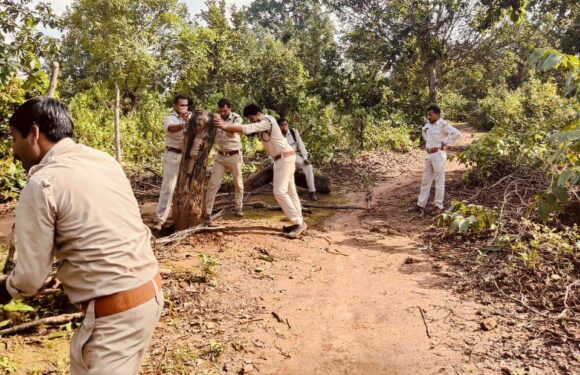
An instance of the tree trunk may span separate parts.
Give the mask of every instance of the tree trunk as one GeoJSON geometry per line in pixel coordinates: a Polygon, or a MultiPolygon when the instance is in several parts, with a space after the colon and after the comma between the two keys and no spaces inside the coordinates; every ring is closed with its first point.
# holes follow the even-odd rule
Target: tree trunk
{"type": "Polygon", "coordinates": [[[59,63],[55,61],[52,62],[51,70],[51,74],[49,87],[47,92],[47,96],[49,97],[53,97],[57,86],[57,81],[59,70],[59,63]]]}
{"type": "MultiPolygon", "coordinates": [[[[244,181],[244,191],[252,191],[261,187],[273,181],[273,164],[269,164],[246,178],[244,181]]],[[[328,177],[315,174],[315,186],[318,193],[325,194],[330,194],[331,190],[331,185],[330,180],[328,177]]],[[[305,188],[308,188],[305,174],[301,171],[297,171],[295,174],[295,181],[297,186],[305,188]]],[[[230,192],[234,190],[234,186],[230,183],[228,184],[223,184],[220,191],[225,192],[230,192]]]]}
{"type": "Polygon", "coordinates": [[[120,138],[120,93],[119,88],[117,84],[115,84],[115,92],[116,96],[115,96],[114,119],[114,123],[115,145],[115,152],[116,160],[120,163],[122,159],[121,143],[120,138]]]}
{"type": "Polygon", "coordinates": [[[437,69],[436,64],[432,64],[427,66],[427,74],[429,94],[429,99],[430,103],[437,103],[438,96],[437,87],[438,80],[437,79],[437,69]]]}
{"type": "Polygon", "coordinates": [[[173,199],[172,212],[176,230],[183,230],[200,224],[205,219],[205,196],[206,172],[208,161],[208,157],[214,142],[216,130],[213,124],[213,114],[202,110],[196,110],[189,123],[188,128],[185,134],[182,157],[178,179],[173,199]]]}

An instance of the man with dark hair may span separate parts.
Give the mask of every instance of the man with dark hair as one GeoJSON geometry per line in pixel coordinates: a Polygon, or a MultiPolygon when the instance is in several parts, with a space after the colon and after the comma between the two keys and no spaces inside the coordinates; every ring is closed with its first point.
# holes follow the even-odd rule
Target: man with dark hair
{"type": "Polygon", "coordinates": [[[297,238],[308,228],[303,219],[301,205],[296,189],[294,178],[296,153],[289,145],[276,121],[272,116],[262,114],[260,107],[255,104],[251,104],[244,108],[243,115],[252,123],[244,125],[227,123],[218,116],[215,122],[216,127],[228,132],[249,134],[258,133],[265,150],[272,159],[274,159],[273,194],[285,214],[293,225],[284,227],[284,231],[288,238],[297,238]]]}
{"type": "Polygon", "coordinates": [[[283,135],[285,136],[289,145],[296,151],[296,169],[304,171],[309,192],[309,199],[316,202],[318,199],[316,192],[313,166],[308,159],[308,153],[297,129],[289,127],[288,121],[284,118],[281,118],[278,122],[283,135]]]}
{"type": "Polygon", "coordinates": [[[154,220],[153,230],[161,230],[170,213],[173,196],[178,177],[184,136],[184,132],[191,117],[192,113],[188,111],[189,102],[188,98],[182,95],[176,95],[173,102],[174,104],[173,111],[166,116],[163,126],[165,131],[165,147],[162,184],[157,208],[154,220]]]}
{"type": "Polygon", "coordinates": [[[433,180],[435,183],[435,191],[434,206],[430,213],[436,215],[442,212],[444,208],[443,204],[445,183],[445,166],[447,157],[445,150],[446,146],[452,143],[460,137],[460,132],[446,121],[441,118],[441,111],[439,107],[435,105],[430,105],[427,109],[427,117],[428,121],[422,129],[422,135],[425,141],[425,148],[426,154],[420,192],[417,204],[412,210],[419,211],[423,211],[427,204],[433,180]]]}
{"type": "Polygon", "coordinates": [[[70,374],[138,374],[145,352],[163,308],[163,296],[157,262],[150,245],[150,231],[142,222],[139,208],[130,184],[121,167],[110,155],[72,141],[73,123],[65,106],[56,100],[48,97],[37,97],[21,105],[9,120],[15,158],[21,161],[28,174],[28,183],[22,191],[15,212],[15,242],[17,258],[15,267],[8,277],[0,280],[0,304],[34,295],[41,289],[52,270],[54,256],[62,263],[57,275],[71,301],[81,305],[85,315],[82,325],[76,330],[71,342],[70,357],[70,374]]]}
{"type": "MultiPolygon", "coordinates": [[[[216,132],[215,144],[217,149],[217,156],[215,157],[210,179],[207,190],[205,203],[208,223],[212,212],[216,195],[220,187],[223,175],[227,170],[232,173],[235,191],[235,198],[236,214],[239,218],[243,216],[243,186],[242,165],[243,163],[241,151],[242,146],[239,133],[230,133],[218,128],[216,132]]],[[[241,125],[243,121],[239,115],[231,110],[231,104],[228,99],[223,98],[218,101],[218,108],[220,116],[226,123],[241,125]]]]}

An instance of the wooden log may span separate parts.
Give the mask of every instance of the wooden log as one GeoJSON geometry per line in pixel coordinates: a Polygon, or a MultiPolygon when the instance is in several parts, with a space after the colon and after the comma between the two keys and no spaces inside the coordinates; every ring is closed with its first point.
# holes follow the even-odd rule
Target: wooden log
{"type": "MultiPolygon", "coordinates": [[[[273,180],[273,164],[269,164],[247,177],[244,181],[244,187],[245,191],[252,191],[272,182],[273,180]]],[[[321,175],[315,174],[315,186],[318,193],[323,194],[330,194],[331,190],[331,183],[329,178],[321,175]]],[[[305,174],[301,171],[295,171],[295,181],[297,186],[305,188],[308,188],[305,174]]],[[[234,189],[232,183],[223,184],[220,191],[225,192],[230,192],[234,189]]]]}
{"type": "Polygon", "coordinates": [[[172,211],[175,227],[178,231],[193,227],[201,223],[205,217],[205,198],[206,170],[208,163],[208,157],[214,142],[216,130],[213,124],[213,114],[202,110],[196,110],[189,122],[184,138],[183,150],[178,179],[173,200],[172,211]]]}
{"type": "Polygon", "coordinates": [[[44,318],[29,322],[25,323],[6,329],[0,330],[0,336],[3,336],[27,330],[34,327],[41,325],[50,324],[60,324],[67,323],[75,319],[81,319],[84,314],[79,312],[80,313],[65,314],[52,317],[44,318]]]}

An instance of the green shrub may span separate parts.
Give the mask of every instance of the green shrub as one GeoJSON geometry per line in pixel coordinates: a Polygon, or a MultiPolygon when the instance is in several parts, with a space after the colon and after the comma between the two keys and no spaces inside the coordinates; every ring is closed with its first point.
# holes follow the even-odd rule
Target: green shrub
{"type": "Polygon", "coordinates": [[[437,226],[448,229],[451,233],[456,232],[464,234],[471,232],[477,233],[482,231],[495,229],[495,212],[492,210],[479,205],[471,204],[466,203],[466,202],[454,201],[448,209],[434,218],[437,226]]]}

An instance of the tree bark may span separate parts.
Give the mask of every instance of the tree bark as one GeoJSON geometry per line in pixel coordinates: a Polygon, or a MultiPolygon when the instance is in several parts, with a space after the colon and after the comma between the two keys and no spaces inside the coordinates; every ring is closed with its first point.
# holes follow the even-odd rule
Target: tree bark
{"type": "MultiPolygon", "coordinates": [[[[255,190],[273,181],[273,164],[268,164],[268,165],[249,176],[244,181],[244,190],[248,192],[255,190]]],[[[325,194],[330,194],[331,190],[331,183],[328,177],[315,174],[315,186],[318,193],[325,194]]],[[[301,171],[297,171],[295,174],[295,181],[297,186],[305,188],[308,188],[305,174],[301,171]]],[[[222,184],[221,192],[229,192],[234,190],[234,186],[230,183],[228,184],[222,184]]]]}
{"type": "Polygon", "coordinates": [[[122,159],[121,143],[120,138],[120,93],[119,88],[117,84],[115,84],[115,92],[116,96],[115,96],[114,119],[114,123],[115,145],[115,152],[116,160],[120,163],[122,159]]]}
{"type": "Polygon", "coordinates": [[[15,224],[13,224],[11,232],[10,242],[9,249],[5,262],[2,272],[4,273],[2,274],[8,275],[14,268],[15,264],[14,260],[15,250],[15,224]]]}
{"type": "Polygon", "coordinates": [[[59,63],[55,61],[52,62],[51,70],[51,74],[49,87],[47,92],[47,96],[49,97],[53,97],[57,86],[57,82],[59,70],[59,63]]]}
{"type": "Polygon", "coordinates": [[[216,130],[213,124],[213,114],[200,110],[196,110],[189,123],[184,138],[182,157],[177,184],[174,195],[172,209],[173,218],[176,230],[182,230],[193,227],[201,223],[205,217],[205,196],[206,172],[208,161],[208,157],[214,142],[216,130]]]}

